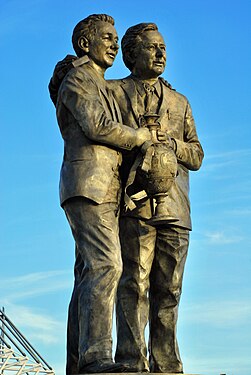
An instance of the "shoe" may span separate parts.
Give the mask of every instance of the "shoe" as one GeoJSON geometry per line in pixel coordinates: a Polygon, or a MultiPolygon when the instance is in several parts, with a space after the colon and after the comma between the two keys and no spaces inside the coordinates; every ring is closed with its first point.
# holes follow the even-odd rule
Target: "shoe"
{"type": "Polygon", "coordinates": [[[104,359],[102,360],[97,360],[88,364],[84,365],[83,367],[79,369],[79,374],[85,374],[90,373],[88,374],[95,373],[116,373],[125,372],[126,366],[122,364],[113,362],[109,359],[104,359]]]}

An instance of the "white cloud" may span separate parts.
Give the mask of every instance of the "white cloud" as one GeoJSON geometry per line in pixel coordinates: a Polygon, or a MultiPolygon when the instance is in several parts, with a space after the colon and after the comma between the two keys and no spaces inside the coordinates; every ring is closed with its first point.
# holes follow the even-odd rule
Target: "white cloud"
{"type": "Polygon", "coordinates": [[[20,276],[10,278],[0,279],[0,291],[2,295],[2,303],[13,302],[26,298],[43,295],[61,290],[67,290],[71,288],[72,282],[72,272],[66,270],[58,271],[40,272],[36,273],[32,273],[20,276]]]}
{"type": "Polygon", "coordinates": [[[49,345],[58,343],[64,340],[65,332],[65,318],[63,322],[52,317],[46,310],[47,307],[43,308],[30,307],[23,305],[27,298],[31,298],[44,296],[47,298],[49,294],[63,290],[69,290],[72,283],[72,272],[67,270],[58,270],[54,271],[33,273],[10,278],[0,279],[0,287],[1,303],[5,308],[6,314],[21,331],[24,330],[30,342],[30,340],[37,343],[49,344],[49,345]]]}
{"type": "Polygon", "coordinates": [[[224,356],[221,351],[217,356],[216,352],[213,356],[210,352],[210,356],[200,352],[200,355],[191,357],[191,355],[187,357],[184,354],[183,358],[184,368],[186,372],[191,374],[198,373],[203,373],[203,375],[220,375],[218,374],[236,375],[240,374],[243,375],[250,375],[251,359],[244,356],[242,357],[239,355],[235,358],[228,353],[227,352],[224,356]]]}
{"type": "Polygon", "coordinates": [[[239,157],[240,158],[251,156],[251,149],[236,149],[238,150],[229,151],[221,153],[213,154],[210,155],[210,154],[206,156],[207,160],[215,159],[220,160],[228,159],[231,160],[235,160],[239,157]]]}
{"type": "Polygon", "coordinates": [[[251,209],[247,208],[243,209],[235,209],[226,211],[226,212],[228,215],[241,216],[250,216],[251,214],[251,209]]]}
{"type": "MultiPolygon", "coordinates": [[[[213,179],[221,180],[225,179],[229,179],[233,182],[236,182],[236,178],[243,169],[245,164],[249,163],[251,155],[251,149],[244,149],[242,150],[235,150],[227,152],[221,153],[216,154],[206,155],[200,172],[202,175],[210,173],[210,175],[212,174],[213,179]]],[[[246,167],[245,172],[245,176],[242,177],[247,177],[248,173],[248,169],[246,167]]]]}
{"type": "MultiPolygon", "coordinates": [[[[59,343],[64,340],[65,332],[65,322],[59,321],[57,320],[40,309],[32,308],[25,306],[14,304],[8,303],[5,307],[6,314],[8,318],[25,336],[29,342],[50,345],[59,343]]],[[[8,329],[6,332],[8,333],[8,329]]]]}
{"type": "MultiPolygon", "coordinates": [[[[65,340],[66,322],[65,316],[67,311],[65,308],[63,321],[58,320],[49,313],[46,305],[41,308],[26,306],[27,298],[42,297],[48,299],[48,295],[63,290],[69,291],[72,285],[72,271],[56,271],[33,273],[15,277],[0,280],[0,285],[1,305],[5,307],[6,314],[20,330],[21,332],[25,332],[25,336],[33,343],[37,345],[43,344],[48,345],[55,345],[65,340]]],[[[62,317],[62,312],[59,312],[60,320],[62,317]]],[[[34,300],[32,300],[32,305],[34,305],[34,300]]]]}
{"type": "Polygon", "coordinates": [[[189,306],[184,306],[183,315],[183,320],[186,321],[195,322],[196,324],[201,323],[217,327],[224,328],[229,328],[235,325],[243,325],[247,324],[250,320],[251,312],[251,301],[247,300],[239,301],[231,300],[226,300],[224,301],[210,301],[198,304],[194,304],[189,306]]]}
{"type": "Polygon", "coordinates": [[[225,233],[220,231],[215,231],[217,232],[209,232],[205,234],[206,237],[209,242],[213,244],[222,245],[228,244],[237,243],[243,240],[244,238],[240,236],[231,234],[231,235],[225,233]]]}

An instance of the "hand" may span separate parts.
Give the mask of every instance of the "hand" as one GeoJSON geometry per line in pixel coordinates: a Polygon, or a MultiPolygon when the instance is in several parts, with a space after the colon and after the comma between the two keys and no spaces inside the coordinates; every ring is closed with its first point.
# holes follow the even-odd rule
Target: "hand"
{"type": "Polygon", "coordinates": [[[176,145],[175,140],[168,135],[168,133],[160,130],[157,130],[157,137],[158,141],[163,142],[169,143],[170,147],[172,147],[175,152],[176,149],[176,145]]]}
{"type": "Polygon", "coordinates": [[[157,137],[158,141],[163,142],[167,142],[167,140],[170,144],[170,140],[171,140],[169,135],[167,134],[168,133],[161,130],[157,130],[157,137]]]}
{"type": "Polygon", "coordinates": [[[152,140],[151,139],[151,134],[148,128],[144,127],[145,128],[140,128],[136,130],[136,146],[141,146],[144,142],[152,140]]]}

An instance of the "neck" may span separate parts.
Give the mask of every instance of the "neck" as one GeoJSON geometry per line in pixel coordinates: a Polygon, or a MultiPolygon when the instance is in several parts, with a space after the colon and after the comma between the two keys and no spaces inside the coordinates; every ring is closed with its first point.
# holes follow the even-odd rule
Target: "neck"
{"type": "Polygon", "coordinates": [[[95,70],[97,74],[103,78],[104,78],[104,73],[105,75],[106,68],[104,68],[98,65],[92,60],[90,60],[89,63],[90,66],[95,70]]]}
{"type": "Polygon", "coordinates": [[[132,76],[143,83],[147,83],[151,85],[153,85],[158,81],[158,77],[152,78],[143,78],[136,75],[132,74],[132,76]]]}

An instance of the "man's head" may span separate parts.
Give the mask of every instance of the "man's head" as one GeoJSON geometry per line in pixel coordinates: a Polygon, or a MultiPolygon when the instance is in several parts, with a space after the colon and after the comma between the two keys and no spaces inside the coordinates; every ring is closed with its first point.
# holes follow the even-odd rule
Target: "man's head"
{"type": "Polygon", "coordinates": [[[114,20],[111,16],[104,14],[93,14],[82,20],[76,25],[73,31],[72,40],[73,47],[78,57],[86,55],[98,65],[106,69],[112,65],[118,51],[118,38],[117,33],[114,27],[114,20]]]}
{"type": "Polygon", "coordinates": [[[157,77],[164,72],[166,61],[166,52],[165,43],[162,36],[159,32],[156,24],[152,23],[140,23],[128,29],[122,39],[122,53],[124,62],[127,67],[134,75],[140,79],[149,79],[157,77]]]}

